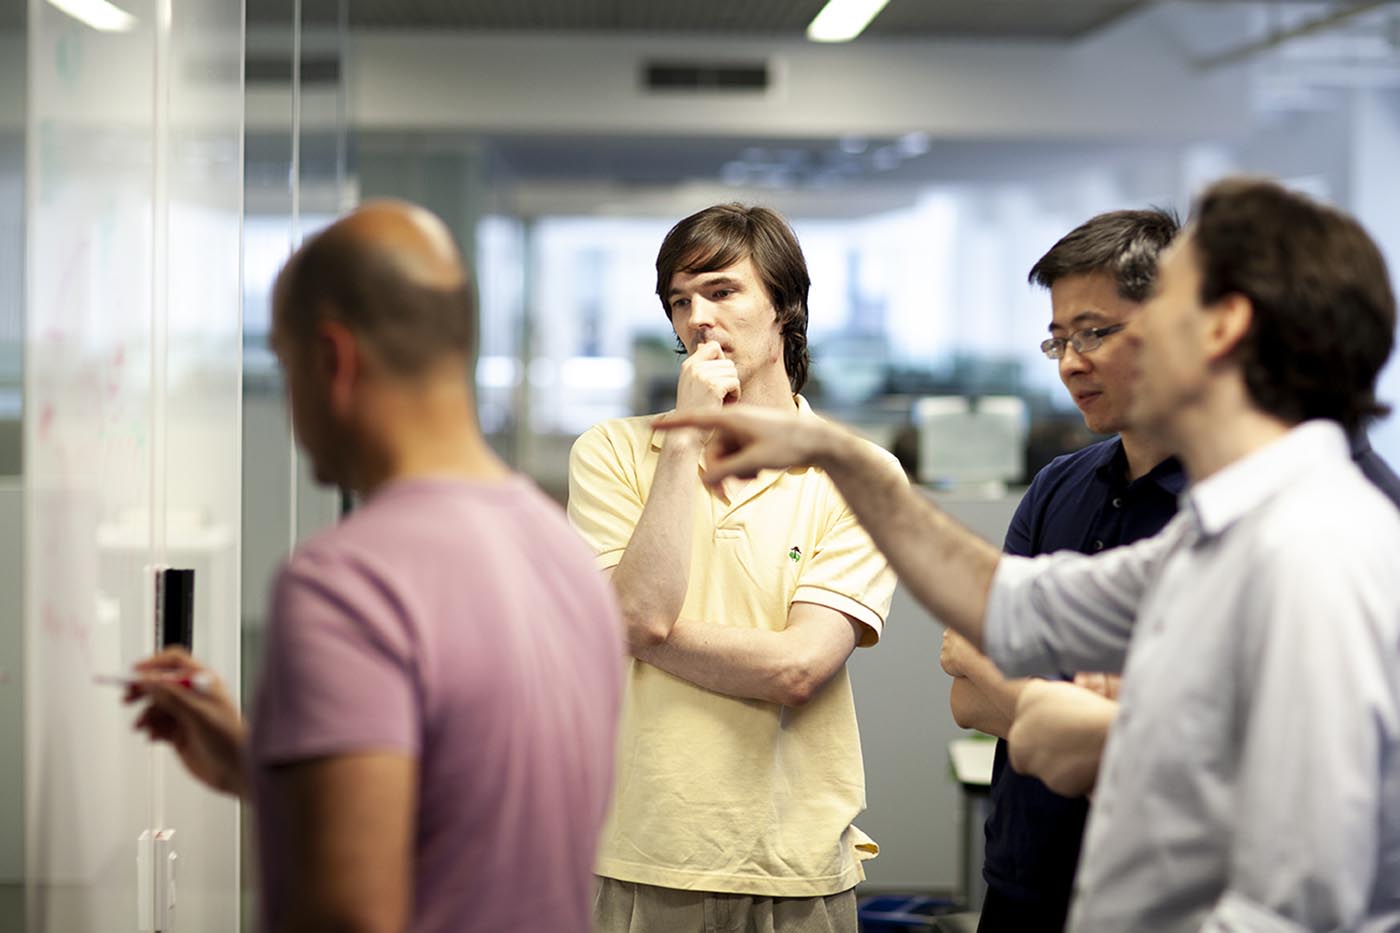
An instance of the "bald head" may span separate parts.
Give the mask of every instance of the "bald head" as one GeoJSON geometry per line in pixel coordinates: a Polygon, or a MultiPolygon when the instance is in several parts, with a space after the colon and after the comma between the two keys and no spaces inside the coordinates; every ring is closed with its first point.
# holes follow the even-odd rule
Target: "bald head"
{"type": "Polygon", "coordinates": [[[388,264],[392,265],[405,280],[426,287],[450,290],[465,285],[467,277],[450,231],[438,217],[420,206],[405,201],[377,200],[365,204],[334,223],[321,234],[323,238],[342,241],[347,251],[379,255],[388,264]]]}
{"type": "Polygon", "coordinates": [[[274,288],[274,310],[280,330],[297,340],[307,337],[320,319],[334,319],[346,325],[364,340],[387,369],[402,377],[420,373],[449,356],[470,357],[474,336],[474,314],[469,275],[448,229],[433,213],[407,202],[384,200],[366,203],[307,240],[285,265],[274,288]]]}

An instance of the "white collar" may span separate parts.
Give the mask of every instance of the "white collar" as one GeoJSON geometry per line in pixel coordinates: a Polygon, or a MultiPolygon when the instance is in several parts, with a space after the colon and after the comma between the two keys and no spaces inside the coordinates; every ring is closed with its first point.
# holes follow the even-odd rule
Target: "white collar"
{"type": "Polygon", "coordinates": [[[1208,537],[1221,534],[1231,525],[1288,485],[1297,477],[1324,462],[1350,460],[1350,450],[1345,433],[1337,423],[1329,420],[1312,420],[1297,425],[1280,438],[1236,461],[1192,487],[1184,496],[1185,504],[1194,514],[1201,534],[1208,537]]]}

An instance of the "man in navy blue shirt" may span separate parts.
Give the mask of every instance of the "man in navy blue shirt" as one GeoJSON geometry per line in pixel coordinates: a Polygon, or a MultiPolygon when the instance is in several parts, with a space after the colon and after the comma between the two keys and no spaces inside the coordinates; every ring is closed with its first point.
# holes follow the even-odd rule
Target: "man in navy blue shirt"
{"type": "MultiPolygon", "coordinates": [[[[1177,219],[1162,210],[1113,211],[1094,217],[1063,237],[1031,269],[1029,281],[1051,290],[1052,324],[1041,349],[1058,364],[1060,376],[1091,431],[1118,436],[1056,459],[1037,474],[1014,515],[1003,549],[1027,557],[1059,550],[1093,553],[1155,535],[1174,514],[1187,481],[1179,462],[1123,425],[1129,398],[1133,348],[1113,339],[1147,296],[1155,274],[1157,255],[1177,233],[1177,219]]],[[[942,665],[954,678],[950,704],[957,724],[997,736],[983,874],[988,886],[978,933],[1060,931],[1064,928],[1088,807],[1085,797],[1060,797],[1037,778],[1011,768],[1006,740],[1025,681],[1010,681],[960,637],[950,632],[945,637],[942,665]]],[[[1352,452],[1366,476],[1400,505],[1400,481],[1360,435],[1352,452]]],[[[1076,680],[1113,699],[1117,678],[1083,675],[1076,680]]],[[[1079,672],[1060,672],[1067,681],[1079,672]]]]}
{"type": "MultiPolygon", "coordinates": [[[[1041,350],[1059,365],[1059,375],[1091,431],[1118,436],[1055,460],[1038,473],[1015,513],[1003,547],[1008,553],[1029,556],[1065,549],[1092,553],[1154,535],[1171,517],[1187,481],[1179,463],[1166,452],[1124,426],[1136,349],[1116,337],[1150,292],[1159,253],[1177,233],[1178,223],[1173,215],[1156,209],[1112,212],[1092,218],[1062,238],[1032,268],[1029,281],[1051,290],[1052,320],[1041,350]]],[[[945,637],[942,665],[955,678],[950,702],[957,724],[997,736],[983,874],[988,886],[979,927],[980,933],[1062,931],[1087,814],[1087,800],[1055,795],[1039,779],[1020,774],[1009,766],[1006,737],[1024,681],[1006,681],[991,662],[950,631],[945,637]]]]}

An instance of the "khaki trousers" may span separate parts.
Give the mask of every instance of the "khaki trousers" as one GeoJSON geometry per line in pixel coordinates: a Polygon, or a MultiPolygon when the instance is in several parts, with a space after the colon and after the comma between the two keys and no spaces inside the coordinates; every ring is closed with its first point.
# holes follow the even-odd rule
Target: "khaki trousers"
{"type": "Polygon", "coordinates": [[[787,898],[671,889],[598,877],[595,891],[593,914],[595,933],[857,933],[857,907],[854,889],[828,896],[787,898]]]}

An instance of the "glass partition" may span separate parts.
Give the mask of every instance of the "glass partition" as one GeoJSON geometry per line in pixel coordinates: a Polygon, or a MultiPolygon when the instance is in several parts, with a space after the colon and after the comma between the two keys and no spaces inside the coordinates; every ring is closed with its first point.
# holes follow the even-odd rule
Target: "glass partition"
{"type": "Polygon", "coordinates": [[[194,784],[166,749],[155,749],[133,733],[117,689],[94,682],[94,675],[120,673],[155,647],[155,570],[167,565],[196,571],[193,629],[194,650],[233,684],[238,678],[239,437],[226,429],[239,419],[242,78],[242,9],[217,0],[141,0],[84,21],[38,0],[29,6],[27,244],[24,435],[26,698],[26,877],[30,931],[72,931],[170,927],[158,888],[180,865],[178,915],[187,930],[238,930],[238,807],[194,784]]]}
{"type": "Polygon", "coordinates": [[[22,397],[24,269],[24,208],[26,23],[27,7],[22,3],[8,5],[0,13],[0,930],[22,929],[23,921],[24,834],[23,637],[23,584],[22,397]]]}
{"type": "MultiPolygon", "coordinates": [[[[282,379],[267,343],[271,320],[271,289],[277,272],[300,240],[325,225],[354,198],[349,181],[344,62],[347,41],[345,0],[303,0],[289,4],[262,4],[248,25],[245,141],[242,310],[243,383],[242,454],[241,645],[245,710],[251,703],[260,672],[268,593],[275,571],[297,541],[337,520],[341,504],[338,492],[317,486],[293,441],[285,406],[282,379]]],[[[253,848],[249,825],[244,827],[244,929],[255,929],[253,848]]]]}

